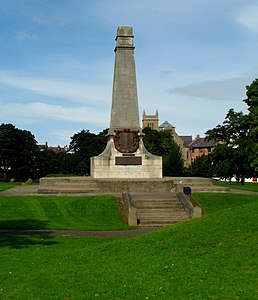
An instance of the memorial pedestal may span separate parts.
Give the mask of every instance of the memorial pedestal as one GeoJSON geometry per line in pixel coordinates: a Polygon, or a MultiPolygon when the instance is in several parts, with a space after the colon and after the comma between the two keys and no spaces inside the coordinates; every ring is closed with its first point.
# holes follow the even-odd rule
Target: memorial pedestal
{"type": "Polygon", "coordinates": [[[139,148],[133,153],[122,153],[116,150],[114,143],[114,139],[110,137],[107,143],[105,150],[100,155],[95,157],[91,157],[91,176],[94,178],[162,178],[162,157],[157,156],[153,155],[146,150],[144,146],[141,138],[140,137],[139,148]]]}

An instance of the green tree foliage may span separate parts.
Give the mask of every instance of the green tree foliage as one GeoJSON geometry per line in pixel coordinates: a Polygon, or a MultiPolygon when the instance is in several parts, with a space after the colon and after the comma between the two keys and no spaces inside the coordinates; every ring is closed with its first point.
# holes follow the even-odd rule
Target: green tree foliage
{"type": "Polygon", "coordinates": [[[70,148],[73,152],[74,164],[74,173],[80,175],[90,175],[90,157],[98,155],[103,151],[106,145],[106,140],[105,136],[106,130],[96,135],[97,134],[92,133],[88,130],[83,130],[80,132],[75,134],[71,137],[70,148]]]}
{"type": "Polygon", "coordinates": [[[180,146],[178,145],[174,142],[168,153],[163,157],[163,172],[164,176],[180,176],[184,175],[184,162],[182,156],[182,152],[180,146]]]}
{"type": "Polygon", "coordinates": [[[246,86],[246,94],[247,98],[244,101],[248,106],[249,111],[252,111],[252,109],[257,109],[258,107],[258,80],[257,78],[250,84],[252,85],[246,86]]]}
{"type": "Polygon", "coordinates": [[[258,173],[258,122],[258,79],[255,79],[252,83],[251,85],[246,87],[247,91],[246,96],[247,94],[247,97],[244,101],[248,106],[249,113],[247,117],[250,131],[249,133],[250,137],[250,141],[252,145],[252,150],[253,150],[250,154],[251,166],[254,170],[257,177],[258,173]]]}
{"type": "Polygon", "coordinates": [[[224,178],[231,178],[234,176],[243,184],[246,177],[257,176],[258,172],[258,91],[258,81],[256,78],[250,86],[247,86],[247,99],[244,100],[248,106],[249,114],[246,115],[241,112],[235,112],[234,109],[230,109],[225,118],[225,120],[222,125],[219,125],[215,128],[207,131],[208,139],[213,139],[219,142],[212,155],[212,161],[214,168],[215,175],[224,178]]]}
{"type": "Polygon", "coordinates": [[[38,150],[36,155],[35,164],[35,178],[40,178],[45,176],[49,174],[54,174],[59,173],[60,169],[60,162],[59,155],[52,150],[46,149],[42,149],[44,150],[38,150]]]}
{"type": "Polygon", "coordinates": [[[149,152],[155,155],[162,156],[163,158],[163,174],[166,176],[179,176],[183,175],[184,171],[184,162],[182,157],[182,153],[180,148],[175,142],[172,135],[170,130],[158,131],[152,129],[148,127],[143,129],[144,136],[143,141],[146,148],[149,152]]]}
{"type": "Polygon", "coordinates": [[[200,177],[204,177],[209,178],[213,176],[213,168],[212,164],[211,155],[203,155],[201,156],[196,158],[192,163],[192,164],[188,170],[191,176],[200,177]]]}
{"type": "Polygon", "coordinates": [[[34,165],[37,149],[37,143],[34,136],[29,131],[16,128],[13,124],[0,124],[0,164],[3,171],[3,175],[5,178],[9,178],[13,177],[17,180],[26,180],[32,176],[34,172],[34,165]]]}

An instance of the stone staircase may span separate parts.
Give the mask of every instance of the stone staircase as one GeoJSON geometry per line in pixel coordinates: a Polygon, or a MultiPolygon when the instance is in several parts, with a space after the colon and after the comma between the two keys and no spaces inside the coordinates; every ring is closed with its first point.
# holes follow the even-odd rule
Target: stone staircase
{"type": "Polygon", "coordinates": [[[189,217],[186,211],[185,211],[181,202],[176,196],[176,193],[140,193],[138,194],[130,194],[131,196],[132,206],[136,208],[137,210],[136,214],[137,218],[137,222],[140,227],[159,227],[184,221],[189,220],[189,217]]]}
{"type": "Polygon", "coordinates": [[[99,190],[97,186],[97,182],[91,177],[56,177],[58,178],[50,177],[45,177],[40,180],[40,186],[39,184],[38,194],[78,194],[91,193],[95,194],[99,192],[99,190]]]}

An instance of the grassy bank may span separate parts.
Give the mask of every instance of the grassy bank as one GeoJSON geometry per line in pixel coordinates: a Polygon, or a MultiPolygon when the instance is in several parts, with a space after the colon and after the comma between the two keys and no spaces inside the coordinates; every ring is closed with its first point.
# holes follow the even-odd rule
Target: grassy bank
{"type": "Polygon", "coordinates": [[[122,222],[121,217],[118,212],[117,207],[116,198],[112,196],[73,197],[47,196],[0,196],[0,228],[39,229],[96,230],[110,230],[127,229],[128,227],[126,223],[122,222]]]}
{"type": "MultiPolygon", "coordinates": [[[[0,236],[0,257],[1,261],[0,276],[0,299],[197,299],[258,299],[257,263],[258,243],[258,201],[242,199],[242,205],[233,204],[230,208],[222,209],[215,212],[214,208],[207,211],[203,218],[171,226],[146,235],[127,239],[62,237],[6,237],[0,236]]],[[[208,198],[197,197],[203,205],[209,206],[208,198]]],[[[226,195],[220,194],[222,198],[226,195]]]]}
{"type": "Polygon", "coordinates": [[[13,187],[15,186],[15,184],[11,184],[10,182],[10,184],[6,183],[0,183],[0,192],[13,187]]]}
{"type": "Polygon", "coordinates": [[[202,208],[203,212],[204,215],[214,213],[224,209],[233,208],[251,203],[258,201],[258,196],[254,195],[232,194],[210,193],[196,193],[192,195],[192,196],[195,201],[197,201],[202,208]]]}
{"type": "Polygon", "coordinates": [[[249,191],[253,191],[258,192],[258,183],[247,182],[246,181],[244,185],[238,184],[236,182],[232,182],[230,185],[228,181],[215,181],[214,184],[218,186],[227,187],[231,188],[232,189],[244,190],[249,191]]]}

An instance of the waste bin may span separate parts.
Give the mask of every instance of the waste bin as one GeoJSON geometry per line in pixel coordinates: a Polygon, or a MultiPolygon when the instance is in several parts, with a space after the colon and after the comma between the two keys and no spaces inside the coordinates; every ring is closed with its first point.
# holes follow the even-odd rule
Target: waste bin
{"type": "Polygon", "coordinates": [[[191,195],[191,188],[189,187],[183,187],[183,190],[184,194],[189,195],[191,195]]]}

